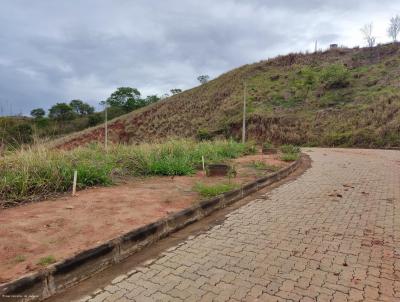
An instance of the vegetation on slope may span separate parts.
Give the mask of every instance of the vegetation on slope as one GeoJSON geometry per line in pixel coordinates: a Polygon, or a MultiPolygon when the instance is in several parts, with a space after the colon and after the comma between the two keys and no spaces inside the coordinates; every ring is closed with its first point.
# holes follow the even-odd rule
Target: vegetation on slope
{"type": "Polygon", "coordinates": [[[226,159],[238,157],[254,150],[250,144],[243,144],[232,141],[195,142],[191,140],[173,140],[163,144],[143,144],[138,146],[118,145],[111,145],[106,153],[102,146],[94,145],[74,149],[70,151],[50,150],[42,146],[35,147],[28,150],[20,150],[0,159],[0,205],[8,205],[19,201],[39,199],[55,193],[64,192],[71,189],[74,170],[77,170],[78,178],[77,188],[83,188],[98,185],[111,185],[121,177],[136,176],[167,175],[171,176],[178,175],[189,175],[195,172],[195,167],[201,164],[203,155],[209,161],[220,161],[226,159]]]}
{"type": "MultiPolygon", "coordinates": [[[[196,88],[180,93],[165,100],[120,117],[110,123],[110,139],[115,142],[130,143],[162,139],[173,136],[184,137],[240,137],[243,93],[243,82],[247,81],[248,93],[248,113],[247,117],[249,137],[259,141],[270,141],[276,144],[290,143],[299,145],[381,147],[400,146],[400,92],[399,88],[400,74],[400,47],[397,42],[372,48],[357,48],[353,49],[341,48],[310,54],[292,54],[242,67],[222,75],[218,78],[196,88]]],[[[62,148],[71,148],[104,138],[104,129],[100,126],[72,135],[55,143],[62,148]]]]}
{"type": "MultiPolygon", "coordinates": [[[[105,115],[105,111],[95,112],[95,108],[81,100],[77,99],[65,104],[65,102],[57,103],[48,110],[48,116],[43,108],[36,108],[31,111],[32,118],[20,116],[16,116],[0,117],[0,146],[4,146],[8,148],[16,148],[22,145],[30,144],[78,131],[100,124],[104,121],[105,115]]],[[[159,101],[161,99],[156,95],[151,95],[143,98],[137,89],[129,87],[120,87],[105,101],[99,102],[103,105],[107,104],[107,117],[111,119],[146,106],[159,101]]],[[[179,93],[181,89],[172,89],[171,93],[179,93]]]]}

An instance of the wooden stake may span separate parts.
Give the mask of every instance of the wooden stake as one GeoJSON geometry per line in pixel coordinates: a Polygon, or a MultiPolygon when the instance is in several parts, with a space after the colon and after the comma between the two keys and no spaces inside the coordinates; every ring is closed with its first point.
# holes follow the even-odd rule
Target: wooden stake
{"type": "Polygon", "coordinates": [[[73,183],[72,196],[75,196],[76,195],[76,191],[77,177],[77,170],[75,170],[74,173],[73,179],[73,183]]]}
{"type": "Polygon", "coordinates": [[[105,149],[107,152],[108,144],[108,123],[107,108],[107,104],[105,104],[105,142],[104,140],[105,145],[105,149]]]}
{"type": "Polygon", "coordinates": [[[242,134],[242,143],[245,143],[246,139],[246,96],[247,84],[248,83],[244,82],[244,87],[243,104],[243,117],[242,134]]]}
{"type": "Polygon", "coordinates": [[[203,155],[202,157],[202,166],[204,172],[205,170],[205,160],[203,155]]]}

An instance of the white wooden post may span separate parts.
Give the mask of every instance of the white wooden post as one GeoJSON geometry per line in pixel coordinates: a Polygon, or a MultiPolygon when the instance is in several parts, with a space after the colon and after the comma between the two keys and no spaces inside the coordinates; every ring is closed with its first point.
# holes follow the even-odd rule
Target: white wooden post
{"type": "Polygon", "coordinates": [[[202,166],[204,172],[205,170],[205,160],[203,155],[202,157],[202,166]]]}
{"type": "Polygon", "coordinates": [[[105,142],[104,140],[105,145],[105,149],[107,152],[108,144],[108,124],[107,107],[107,102],[105,105],[105,132],[104,136],[105,142]]]}
{"type": "Polygon", "coordinates": [[[73,183],[72,196],[75,196],[76,195],[76,191],[77,177],[77,170],[74,171],[73,179],[73,183]]]}

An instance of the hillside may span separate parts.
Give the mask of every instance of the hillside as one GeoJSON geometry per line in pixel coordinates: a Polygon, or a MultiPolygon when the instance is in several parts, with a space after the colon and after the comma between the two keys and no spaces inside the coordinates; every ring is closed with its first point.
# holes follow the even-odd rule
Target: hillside
{"type": "MultiPolygon", "coordinates": [[[[163,139],[170,136],[193,137],[200,133],[204,136],[213,136],[240,137],[243,84],[246,79],[248,90],[248,122],[249,138],[261,141],[269,140],[275,143],[289,143],[305,145],[379,147],[400,146],[400,44],[388,44],[370,48],[341,48],[310,54],[291,54],[241,67],[226,73],[208,83],[176,95],[157,103],[112,120],[109,126],[109,139],[115,142],[133,143],[163,139]]],[[[70,149],[76,146],[103,139],[104,130],[101,125],[66,137],[55,142],[58,147],[70,149]]]]}

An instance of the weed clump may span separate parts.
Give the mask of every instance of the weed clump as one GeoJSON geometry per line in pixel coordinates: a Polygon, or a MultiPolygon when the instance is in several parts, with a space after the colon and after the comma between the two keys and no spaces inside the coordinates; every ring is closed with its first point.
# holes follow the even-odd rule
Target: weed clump
{"type": "Polygon", "coordinates": [[[278,166],[268,164],[262,161],[254,161],[249,164],[249,165],[252,169],[253,168],[257,170],[269,171],[274,172],[280,169],[279,168],[278,166]]]}
{"type": "Polygon", "coordinates": [[[220,195],[224,193],[235,189],[239,187],[239,185],[232,183],[222,183],[211,185],[207,185],[202,183],[198,183],[194,186],[194,190],[198,192],[202,197],[212,197],[220,195]]]}
{"type": "Polygon", "coordinates": [[[52,150],[40,146],[17,151],[0,159],[0,205],[4,206],[24,201],[36,200],[57,193],[65,192],[71,189],[74,170],[77,170],[78,176],[77,189],[99,185],[104,186],[112,185],[118,179],[130,176],[162,176],[189,175],[195,172],[195,167],[201,164],[203,155],[208,162],[222,161],[253,152],[253,146],[232,141],[212,141],[197,142],[190,140],[172,140],[165,143],[155,144],[144,144],[136,146],[128,145],[110,145],[107,153],[101,145],[92,145],[75,149],[70,151],[52,150]]]}
{"type": "Polygon", "coordinates": [[[38,265],[43,266],[47,266],[56,262],[56,260],[54,256],[50,255],[39,259],[39,261],[37,263],[38,265]]]}
{"type": "Polygon", "coordinates": [[[288,144],[289,145],[282,145],[280,148],[280,149],[282,153],[280,157],[281,160],[286,161],[293,161],[297,160],[300,156],[300,147],[288,144]]]}

